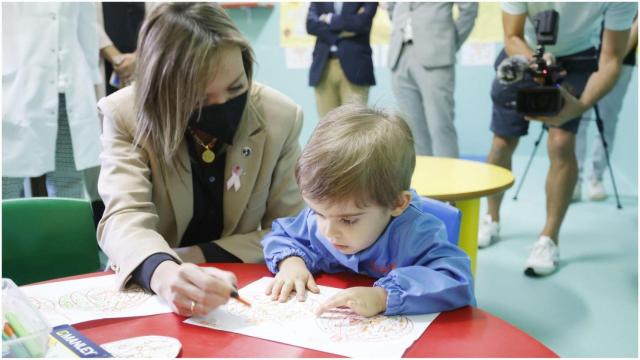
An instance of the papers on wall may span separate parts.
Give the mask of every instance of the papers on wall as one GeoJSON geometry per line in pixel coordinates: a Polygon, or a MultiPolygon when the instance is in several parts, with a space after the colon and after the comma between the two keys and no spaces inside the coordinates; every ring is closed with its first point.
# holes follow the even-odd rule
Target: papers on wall
{"type": "Polygon", "coordinates": [[[42,314],[52,327],[63,324],[73,324],[97,319],[142,316],[173,312],[157,295],[146,294],[140,289],[124,291],[119,290],[114,275],[102,276],[37,285],[26,286],[20,287],[21,291],[42,314]]]}
{"type": "Polygon", "coordinates": [[[312,47],[288,47],[284,48],[286,67],[288,69],[309,69],[311,65],[312,57],[312,47]]]}
{"type": "Polygon", "coordinates": [[[460,50],[460,63],[464,66],[478,66],[493,65],[496,57],[495,49],[496,45],[493,43],[464,43],[460,50]]]}
{"type": "Polygon", "coordinates": [[[263,293],[271,278],[263,278],[246,286],[239,291],[240,295],[252,303],[252,308],[233,300],[204,317],[193,317],[184,321],[190,324],[237,333],[326,352],[351,357],[401,357],[407,348],[418,338],[439,314],[388,317],[381,315],[365,319],[347,309],[335,309],[316,318],[313,310],[325,299],[341,290],[333,287],[320,286],[320,294],[307,293],[307,298],[303,303],[291,296],[288,302],[282,303],[272,300],[263,293]]]}

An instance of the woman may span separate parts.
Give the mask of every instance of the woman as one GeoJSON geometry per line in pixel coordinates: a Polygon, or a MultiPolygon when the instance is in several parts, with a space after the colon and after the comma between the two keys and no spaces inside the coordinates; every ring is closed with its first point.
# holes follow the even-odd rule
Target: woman
{"type": "Polygon", "coordinates": [[[183,315],[203,315],[227,301],[235,281],[233,274],[212,268],[199,268],[192,263],[213,262],[263,262],[260,240],[275,218],[293,215],[303,207],[293,175],[294,164],[300,153],[298,139],[302,124],[302,110],[285,96],[265,86],[252,82],[253,54],[250,46],[221,7],[211,3],[159,4],[145,20],[139,33],[138,58],[135,84],[100,100],[98,106],[104,118],[103,150],[99,189],[107,209],[98,227],[98,239],[123,287],[135,283],[165,299],[176,313],[183,315]]]}

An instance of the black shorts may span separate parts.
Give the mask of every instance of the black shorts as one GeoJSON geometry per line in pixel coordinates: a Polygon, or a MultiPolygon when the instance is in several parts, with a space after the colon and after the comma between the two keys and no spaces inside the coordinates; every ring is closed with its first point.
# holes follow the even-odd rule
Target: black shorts
{"type": "MultiPolygon", "coordinates": [[[[528,134],[528,128],[531,121],[525,120],[524,116],[516,112],[515,103],[517,93],[520,88],[534,87],[538,85],[529,77],[525,77],[528,79],[510,84],[501,84],[496,78],[493,82],[491,92],[491,96],[493,103],[491,126],[490,129],[496,135],[507,137],[520,137],[528,134]]],[[[564,64],[564,67],[567,71],[567,75],[563,82],[564,85],[569,85],[573,90],[574,95],[578,97],[582,94],[588,79],[597,65],[596,50],[592,48],[572,55],[557,58],[558,64],[564,64]],[[590,60],[567,60],[567,59],[579,57],[582,59],[592,59],[590,60]]],[[[570,120],[559,127],[574,134],[577,133],[580,122],[581,116],[570,120]]],[[[495,63],[495,69],[507,55],[503,49],[498,56],[495,63]]]]}

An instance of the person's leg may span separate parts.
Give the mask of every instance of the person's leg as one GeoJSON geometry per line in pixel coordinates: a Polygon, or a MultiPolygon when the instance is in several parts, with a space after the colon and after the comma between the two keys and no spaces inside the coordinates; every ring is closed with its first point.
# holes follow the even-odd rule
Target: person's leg
{"type": "MultiPolygon", "coordinates": [[[[616,129],[619,118],[619,115],[625,95],[630,83],[633,67],[625,64],[622,68],[620,76],[614,88],[597,104],[603,121],[604,129],[604,136],[608,146],[609,155],[612,152],[616,129]]],[[[589,180],[602,181],[603,174],[607,166],[604,147],[599,134],[596,130],[593,143],[592,160],[592,172],[589,180]]]]}
{"type": "MultiPolygon", "coordinates": [[[[494,133],[490,152],[487,159],[488,163],[500,166],[510,170],[512,169],[512,156],[516,149],[519,142],[519,138],[528,134],[529,121],[525,120],[523,116],[517,113],[514,107],[509,107],[504,105],[515,101],[515,95],[517,91],[513,84],[501,84],[497,79],[492,82],[491,95],[493,103],[492,108],[492,115],[490,129],[494,133]]],[[[488,197],[488,214],[494,222],[498,222],[500,218],[499,212],[504,193],[500,193],[488,197]]]]}
{"type": "MultiPolygon", "coordinates": [[[[571,201],[576,202],[582,200],[582,181],[584,176],[586,164],[587,136],[589,128],[592,123],[591,119],[585,116],[584,116],[579,125],[578,131],[576,135],[576,156],[578,169],[577,172],[577,181],[572,193],[571,201]]],[[[590,110],[587,114],[593,114],[590,110]]]]}
{"type": "Polygon", "coordinates": [[[320,81],[314,89],[316,100],[318,114],[320,118],[324,117],[327,113],[340,105],[339,89],[335,80],[335,78],[339,75],[336,68],[337,60],[333,60],[329,59],[326,66],[320,81]]]}
{"type": "MultiPolygon", "coordinates": [[[[519,141],[519,137],[506,137],[494,134],[491,149],[487,159],[487,162],[491,164],[497,165],[510,170],[512,169],[512,158],[519,141]]],[[[504,193],[504,192],[487,197],[488,205],[488,213],[495,222],[499,222],[500,218],[499,212],[504,193]]]]}
{"type": "Polygon", "coordinates": [[[46,175],[42,175],[38,177],[31,177],[30,180],[31,196],[34,197],[47,197],[48,193],[46,185],[46,175]]]}
{"type": "Polygon", "coordinates": [[[547,176],[545,188],[546,190],[546,205],[547,215],[545,225],[541,234],[550,237],[557,244],[559,241],[559,230],[569,205],[574,187],[576,183],[578,167],[575,152],[575,134],[560,128],[554,128],[549,128],[548,151],[551,164],[547,176]]]}
{"type": "MultiPolygon", "coordinates": [[[[487,162],[510,170],[512,157],[520,138],[528,133],[529,122],[516,112],[515,107],[510,105],[514,102],[517,89],[513,84],[501,84],[496,78],[492,84],[491,92],[492,104],[492,113],[490,129],[494,134],[490,151],[487,162]]],[[[504,193],[498,193],[487,198],[488,205],[487,212],[480,220],[478,230],[478,247],[482,248],[490,245],[499,239],[499,232],[500,208],[504,193]]],[[[497,60],[507,56],[502,52],[497,60]]]]}
{"type": "MultiPolygon", "coordinates": [[[[499,240],[500,224],[499,226],[500,216],[500,206],[505,192],[501,192],[487,197],[487,202],[488,206],[486,215],[480,217],[478,225],[477,244],[478,248],[484,248],[491,245],[499,240]]],[[[494,133],[491,149],[486,162],[509,169],[511,169],[511,162],[513,153],[517,146],[519,137],[505,137],[494,133]]]]}
{"type": "Polygon", "coordinates": [[[23,186],[24,180],[23,178],[7,177],[2,177],[2,199],[9,199],[20,198],[23,190],[23,186]]]}
{"type": "Polygon", "coordinates": [[[365,86],[357,85],[349,81],[341,68],[340,67],[340,71],[342,75],[339,84],[340,101],[341,105],[352,103],[360,104],[366,106],[368,102],[369,86],[365,86]]]}
{"type": "MultiPolygon", "coordinates": [[[[549,136],[547,145],[550,164],[545,185],[546,199],[546,215],[545,224],[525,264],[525,274],[531,276],[542,276],[551,274],[557,269],[559,261],[559,234],[560,228],[569,206],[578,177],[578,166],[576,156],[576,136],[578,132],[582,115],[565,123],[560,127],[548,127],[549,136]]],[[[574,71],[568,73],[564,83],[570,85],[575,92],[575,96],[579,98],[586,85],[591,73],[587,72],[574,71]]],[[[592,52],[592,49],[585,52],[592,52]]]]}
{"type": "MultiPolygon", "coordinates": [[[[580,123],[576,137],[576,157],[578,165],[578,181],[582,180],[582,176],[586,164],[585,163],[587,144],[586,145],[588,129],[592,123],[592,119],[586,116],[586,113],[582,120],[580,123]]],[[[588,114],[592,114],[589,111],[588,114]]]]}
{"type": "Polygon", "coordinates": [[[435,156],[452,157],[457,158],[459,153],[457,132],[454,123],[454,91],[455,75],[454,66],[425,69],[421,64],[415,63],[411,69],[414,74],[422,96],[423,110],[431,137],[433,154],[435,156]]]}
{"type": "Polygon", "coordinates": [[[404,45],[402,51],[397,67],[392,73],[392,88],[399,110],[403,115],[413,135],[416,155],[423,155],[428,156],[432,155],[431,137],[424,114],[423,109],[422,99],[419,88],[409,68],[409,59],[412,54],[412,45],[404,45]]]}
{"type": "Polygon", "coordinates": [[[53,186],[55,193],[49,195],[51,196],[77,198],[84,198],[84,186],[81,172],[76,169],[74,158],[72,142],[66,109],[65,97],[61,94],[59,102],[58,128],[57,132],[56,145],[55,170],[47,175],[47,179],[53,186]]]}
{"type": "Polygon", "coordinates": [[[93,213],[94,221],[96,228],[104,212],[105,207],[103,202],[98,192],[97,185],[99,176],[100,168],[99,166],[83,170],[82,173],[88,197],[91,202],[93,213]]]}

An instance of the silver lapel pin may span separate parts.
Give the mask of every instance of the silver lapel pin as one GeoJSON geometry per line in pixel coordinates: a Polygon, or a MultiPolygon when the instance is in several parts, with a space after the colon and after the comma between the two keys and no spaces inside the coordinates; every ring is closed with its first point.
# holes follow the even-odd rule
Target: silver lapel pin
{"type": "Polygon", "coordinates": [[[249,157],[251,155],[252,151],[253,150],[249,147],[243,147],[242,150],[242,155],[246,157],[249,157]]]}

